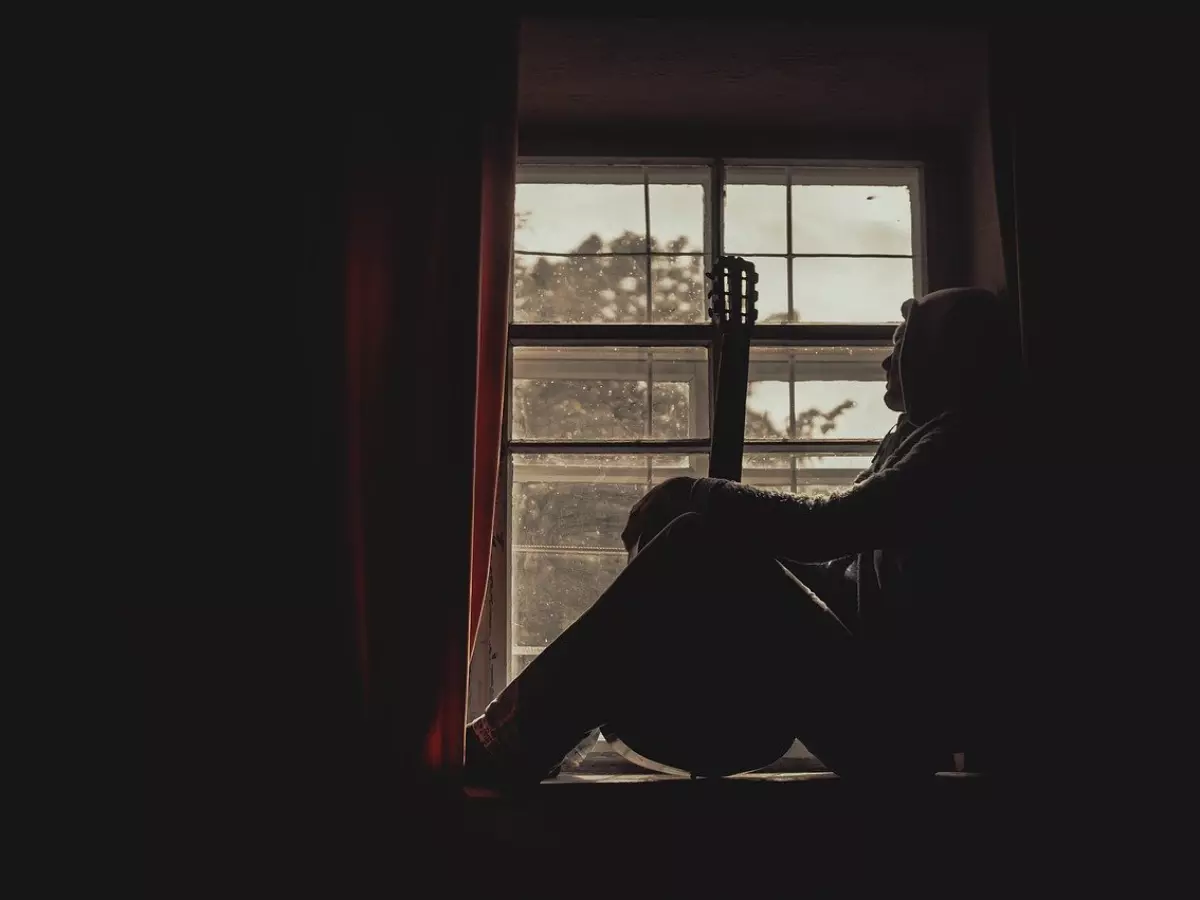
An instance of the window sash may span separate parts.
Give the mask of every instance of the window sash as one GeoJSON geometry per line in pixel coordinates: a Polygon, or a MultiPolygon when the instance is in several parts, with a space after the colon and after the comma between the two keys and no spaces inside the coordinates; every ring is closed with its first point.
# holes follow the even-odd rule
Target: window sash
{"type": "MultiPolygon", "coordinates": [[[[924,172],[922,163],[911,161],[782,161],[731,159],[685,160],[663,160],[522,158],[518,163],[517,183],[641,184],[645,186],[646,250],[593,255],[644,257],[648,273],[652,256],[675,256],[649,251],[650,226],[649,186],[653,184],[702,184],[708,196],[704,213],[703,255],[706,271],[715,256],[724,252],[724,186],[755,184],[787,186],[786,199],[787,252],[756,252],[748,255],[765,258],[779,258],[787,260],[787,311],[790,319],[795,309],[792,259],[845,258],[912,259],[914,294],[918,297],[926,292],[924,221],[924,172]],[[911,246],[908,254],[870,253],[824,253],[794,252],[792,230],[792,185],[855,185],[905,186],[910,190],[911,246]]],[[[648,297],[646,319],[649,324],[653,316],[653,304],[648,297]]],[[[569,253],[540,253],[565,259],[577,255],[569,253]]],[[[534,250],[521,250],[524,255],[539,255],[534,250]]]]}

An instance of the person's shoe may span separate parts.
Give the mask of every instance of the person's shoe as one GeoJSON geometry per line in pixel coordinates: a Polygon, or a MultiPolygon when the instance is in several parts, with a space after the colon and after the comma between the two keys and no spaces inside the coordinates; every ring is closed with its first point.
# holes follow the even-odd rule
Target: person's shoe
{"type": "MultiPolygon", "coordinates": [[[[472,727],[468,725],[465,731],[464,782],[466,788],[509,794],[528,791],[536,786],[541,780],[513,770],[512,766],[507,766],[485,747],[472,727]]],[[[558,773],[558,767],[546,774],[547,778],[555,777],[558,773]]]]}

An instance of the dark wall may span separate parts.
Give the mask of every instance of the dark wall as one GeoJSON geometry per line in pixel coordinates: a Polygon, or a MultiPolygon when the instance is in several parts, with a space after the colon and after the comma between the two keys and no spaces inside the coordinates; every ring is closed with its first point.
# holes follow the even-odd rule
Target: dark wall
{"type": "Polygon", "coordinates": [[[173,216],[160,226],[178,256],[157,300],[174,325],[159,334],[184,377],[176,386],[147,371],[150,421],[181,423],[160,445],[172,477],[156,488],[172,522],[155,523],[169,555],[139,619],[145,668],[145,839],[153,894],[202,897],[241,870],[248,879],[238,896],[297,880],[294,848],[311,846],[315,826],[346,816],[334,806],[361,753],[357,732],[361,709],[343,526],[342,169],[346,116],[331,72],[293,55],[225,44],[219,59],[196,60],[185,86],[173,94],[170,125],[159,123],[173,216]]]}
{"type": "MultiPolygon", "coordinates": [[[[145,841],[155,896],[359,896],[367,859],[386,860],[386,876],[401,884],[453,843],[440,840],[446,799],[406,754],[426,738],[431,683],[441,677],[421,648],[439,648],[455,580],[466,585],[462,554],[469,517],[470,463],[471,406],[412,386],[474,382],[474,357],[453,349],[476,339],[471,307],[444,301],[477,285],[477,273],[430,248],[439,199],[479,178],[477,144],[462,102],[478,103],[477,76],[429,84],[430,60],[396,52],[390,29],[237,40],[225,33],[189,70],[187,84],[172,95],[168,167],[175,173],[165,193],[175,215],[161,226],[176,251],[159,301],[173,314],[171,328],[157,334],[186,376],[179,388],[147,371],[154,400],[145,413],[156,424],[169,410],[182,426],[153,448],[170,454],[171,480],[156,487],[177,526],[154,522],[171,547],[168,563],[139,619],[145,656],[145,841]],[[347,301],[350,175],[375,173],[376,197],[395,217],[396,292],[385,329],[372,318],[373,338],[388,339],[389,413],[401,408],[422,427],[398,415],[371,421],[389,436],[387,462],[371,471],[370,496],[388,501],[388,541],[378,540],[405,584],[397,591],[370,584],[380,602],[370,619],[378,672],[373,699],[386,695],[389,733],[367,734],[348,503],[347,301]],[[411,286],[435,267],[440,278],[432,291],[411,286]]],[[[480,66],[489,58],[479,46],[495,33],[483,18],[459,32],[459,48],[480,66]]],[[[477,214],[452,219],[465,245],[478,236],[477,214]]]]}
{"type": "Polygon", "coordinates": [[[993,133],[990,120],[991,106],[985,94],[981,95],[968,129],[965,153],[967,168],[965,233],[969,242],[969,282],[998,292],[1006,287],[1006,276],[996,191],[995,155],[993,149],[993,133]]]}
{"type": "Polygon", "coordinates": [[[1003,129],[1013,166],[1010,195],[998,197],[1013,210],[1019,291],[1031,387],[1028,415],[1021,423],[1037,452],[1028,493],[1007,514],[1031,535],[1034,566],[1029,597],[1022,598],[1029,615],[1023,683],[1027,727],[1023,742],[1032,758],[1063,759],[1068,770],[1054,775],[1064,789],[1098,775],[1113,786],[1112,813],[1129,795],[1108,767],[1118,758],[1154,766],[1154,754],[1183,707],[1171,635],[1178,628],[1177,610],[1158,607],[1178,596],[1190,567],[1175,550],[1194,510],[1188,489],[1175,500],[1181,455],[1132,440],[1135,435],[1178,435],[1179,411],[1192,408],[1190,358],[1169,335],[1179,328],[1189,335],[1191,318],[1173,298],[1192,293],[1191,255],[1181,249],[1175,196],[1158,191],[1167,181],[1120,174],[1122,165],[1152,165],[1160,153],[1188,142],[1173,131],[1178,120],[1180,72],[1187,54],[1169,31],[1101,19],[1057,22],[1044,28],[998,27],[994,42],[993,128],[1003,129]]]}
{"type": "Polygon", "coordinates": [[[898,134],[959,124],[975,103],[986,72],[985,33],[976,27],[900,24],[885,26],[863,21],[835,23],[747,14],[735,17],[639,17],[631,11],[622,17],[539,17],[526,19],[522,31],[520,110],[523,124],[606,123],[662,127],[696,126],[725,132],[784,126],[825,134],[878,129],[898,134]]]}

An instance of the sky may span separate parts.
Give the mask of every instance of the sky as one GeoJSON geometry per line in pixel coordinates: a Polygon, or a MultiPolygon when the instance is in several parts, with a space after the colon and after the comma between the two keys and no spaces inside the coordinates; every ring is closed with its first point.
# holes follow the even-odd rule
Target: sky
{"type": "MultiPolygon", "coordinates": [[[[856,404],[838,417],[835,430],[821,437],[853,439],[878,439],[895,423],[897,414],[883,404],[884,382],[807,381],[796,383],[796,406],[798,415],[813,407],[825,412],[850,398],[856,404]]],[[[789,417],[789,394],[787,382],[752,382],[747,399],[747,408],[766,413],[774,426],[786,430],[789,417]]]]}

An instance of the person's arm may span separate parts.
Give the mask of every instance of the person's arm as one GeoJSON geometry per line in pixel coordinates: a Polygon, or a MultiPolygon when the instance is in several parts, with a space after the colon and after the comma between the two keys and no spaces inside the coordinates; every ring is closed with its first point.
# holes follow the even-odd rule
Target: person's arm
{"type": "Polygon", "coordinates": [[[973,493],[972,485],[981,475],[979,461],[966,451],[962,435],[950,430],[936,430],[923,437],[893,465],[828,498],[809,498],[770,492],[718,479],[699,479],[692,488],[689,507],[705,514],[713,526],[772,554],[802,561],[820,561],[872,549],[907,546],[952,531],[961,520],[960,510],[973,493]]]}
{"type": "Polygon", "coordinates": [[[686,476],[677,476],[655,486],[636,503],[631,510],[621,538],[627,552],[627,562],[631,562],[641,547],[648,542],[676,517],[690,510],[690,496],[697,479],[686,476]]]}

